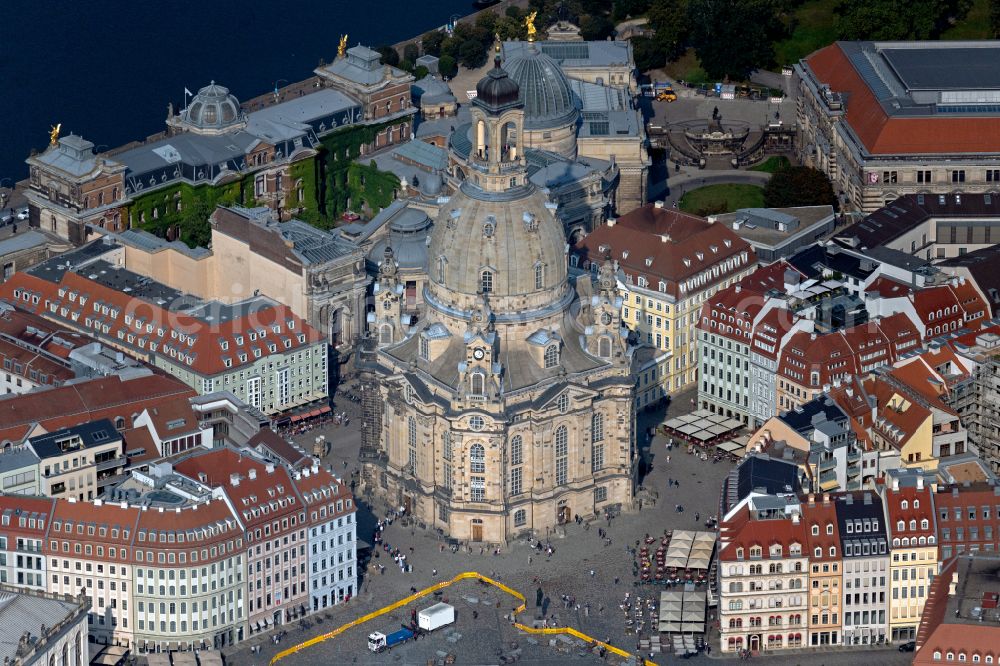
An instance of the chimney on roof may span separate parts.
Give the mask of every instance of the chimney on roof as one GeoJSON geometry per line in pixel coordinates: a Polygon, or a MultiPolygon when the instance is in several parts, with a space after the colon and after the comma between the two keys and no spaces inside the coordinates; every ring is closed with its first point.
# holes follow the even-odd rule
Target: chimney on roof
{"type": "Polygon", "coordinates": [[[318,473],[319,469],[319,462],[314,459],[312,463],[312,472],[314,473],[318,473]]]}
{"type": "Polygon", "coordinates": [[[606,225],[609,227],[614,227],[616,224],[617,220],[613,217],[609,217],[606,221],[606,225]]]}
{"type": "Polygon", "coordinates": [[[248,477],[251,481],[252,480],[256,479],[257,475],[257,471],[256,468],[250,468],[248,472],[248,477]]]}
{"type": "Polygon", "coordinates": [[[275,465],[272,463],[268,463],[265,468],[267,474],[273,474],[275,470],[275,465]]]}
{"type": "Polygon", "coordinates": [[[791,517],[793,525],[798,525],[800,522],[800,514],[797,512],[791,513],[791,517]]]}
{"type": "Polygon", "coordinates": [[[666,234],[662,234],[661,233],[660,238],[661,243],[665,244],[666,243],[670,240],[670,236],[666,234]]]}
{"type": "Polygon", "coordinates": [[[230,482],[233,487],[239,486],[240,482],[240,475],[237,473],[232,473],[230,476],[230,482]]]}
{"type": "Polygon", "coordinates": [[[892,480],[892,490],[894,491],[898,491],[899,489],[899,481],[898,477],[894,477],[892,480]]]}
{"type": "Polygon", "coordinates": [[[103,503],[104,502],[100,499],[95,499],[94,502],[94,506],[97,507],[101,507],[103,503]]]}
{"type": "Polygon", "coordinates": [[[822,497],[822,501],[824,505],[829,505],[830,502],[829,493],[823,493],[822,497]]]}
{"type": "Polygon", "coordinates": [[[815,494],[811,492],[808,496],[808,503],[811,507],[815,505],[815,494]]]}
{"type": "Polygon", "coordinates": [[[854,392],[852,387],[848,386],[845,391],[846,395],[849,397],[853,397],[854,392]]]}
{"type": "Polygon", "coordinates": [[[160,506],[156,508],[158,508],[158,513],[163,513],[164,511],[164,507],[160,506]]]}
{"type": "Polygon", "coordinates": [[[813,333],[810,333],[810,339],[811,341],[815,341],[817,336],[815,332],[811,332],[813,333]]]}
{"type": "Polygon", "coordinates": [[[917,484],[916,486],[918,490],[923,490],[924,486],[924,481],[923,476],[924,475],[920,474],[917,477],[917,484]]]}
{"type": "Polygon", "coordinates": [[[294,479],[297,480],[301,480],[302,476],[303,475],[299,472],[295,472],[293,476],[294,479]]]}
{"type": "Polygon", "coordinates": [[[854,499],[853,494],[849,493],[845,496],[845,504],[848,505],[853,505],[853,503],[854,499]]]}
{"type": "Polygon", "coordinates": [[[128,508],[128,506],[127,501],[122,501],[120,504],[120,508],[124,509],[128,508]]]}
{"type": "Polygon", "coordinates": [[[655,201],[654,206],[656,209],[663,209],[664,205],[664,201],[660,200],[656,200],[658,201],[655,201]]]}
{"type": "Polygon", "coordinates": [[[949,583],[949,597],[955,596],[957,589],[958,579],[958,575],[957,571],[953,571],[951,575],[951,579],[949,583]]]}
{"type": "Polygon", "coordinates": [[[741,293],[741,286],[738,282],[735,286],[735,293],[741,293]]]}
{"type": "Polygon", "coordinates": [[[179,507],[175,507],[175,512],[176,514],[180,514],[181,512],[181,508],[179,507]]]}

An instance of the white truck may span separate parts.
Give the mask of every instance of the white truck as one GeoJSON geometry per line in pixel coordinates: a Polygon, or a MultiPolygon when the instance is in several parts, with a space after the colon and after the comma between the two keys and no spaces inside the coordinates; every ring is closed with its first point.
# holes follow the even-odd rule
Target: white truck
{"type": "Polygon", "coordinates": [[[446,603],[439,603],[418,612],[418,625],[421,630],[430,632],[438,629],[444,626],[454,623],[455,619],[455,611],[454,607],[446,603]]]}

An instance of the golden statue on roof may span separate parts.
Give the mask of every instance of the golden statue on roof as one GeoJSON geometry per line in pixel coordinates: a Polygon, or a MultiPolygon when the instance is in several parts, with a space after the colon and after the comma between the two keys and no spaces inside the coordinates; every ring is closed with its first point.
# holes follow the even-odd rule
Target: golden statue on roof
{"type": "Polygon", "coordinates": [[[58,124],[50,128],[50,145],[53,146],[57,145],[61,129],[61,123],[58,124]]]}
{"type": "Polygon", "coordinates": [[[338,49],[338,57],[344,57],[346,52],[347,46],[348,34],[343,34],[340,39],[338,49]]]}
{"type": "Polygon", "coordinates": [[[527,29],[527,40],[532,43],[535,39],[535,36],[537,32],[534,22],[537,16],[537,11],[532,11],[525,19],[525,25],[527,29]]]}

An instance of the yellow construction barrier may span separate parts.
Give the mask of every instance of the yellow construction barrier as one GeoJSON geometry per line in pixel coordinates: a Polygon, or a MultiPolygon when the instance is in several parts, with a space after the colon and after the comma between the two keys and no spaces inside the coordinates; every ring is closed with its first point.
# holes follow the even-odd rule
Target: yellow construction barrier
{"type": "MultiPolygon", "coordinates": [[[[463,580],[474,579],[493,586],[517,599],[521,604],[514,609],[515,616],[523,612],[527,606],[524,595],[504,584],[494,580],[477,572],[462,572],[451,579],[432,585],[382,608],[367,614],[338,627],[331,631],[317,636],[279,652],[268,662],[272,666],[284,658],[295,654],[305,649],[336,637],[348,630],[393,611],[463,580]]],[[[602,646],[608,651],[624,658],[632,657],[630,653],[602,641],[593,638],[571,627],[547,628],[539,628],[531,627],[515,621],[512,625],[523,632],[535,634],[567,634],[592,644],[602,646]]],[[[654,662],[640,658],[644,666],[657,666],[654,662]]]]}

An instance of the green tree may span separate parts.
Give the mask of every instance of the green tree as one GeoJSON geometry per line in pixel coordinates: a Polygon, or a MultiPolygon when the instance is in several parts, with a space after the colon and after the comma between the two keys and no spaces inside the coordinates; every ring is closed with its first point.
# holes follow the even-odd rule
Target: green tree
{"type": "Polygon", "coordinates": [[[688,33],[688,0],[654,0],[649,7],[647,14],[649,26],[655,30],[655,40],[658,46],[663,50],[666,60],[676,60],[684,51],[688,33]]]}
{"type": "Polygon", "coordinates": [[[190,247],[207,247],[211,240],[211,230],[209,219],[215,208],[215,204],[206,197],[199,197],[186,206],[182,212],[178,225],[179,239],[190,247]]]}
{"type": "Polygon", "coordinates": [[[487,48],[482,44],[475,40],[467,40],[461,46],[459,52],[459,62],[464,66],[470,69],[474,69],[480,67],[486,63],[487,57],[487,48]]]}
{"type": "Polygon", "coordinates": [[[765,205],[769,207],[779,207],[821,205],[831,205],[837,208],[837,200],[831,182],[824,173],[814,168],[801,166],[791,166],[775,172],[770,179],[764,189],[765,205]]]}
{"type": "Polygon", "coordinates": [[[454,77],[458,71],[458,67],[456,59],[449,55],[442,55],[439,60],[438,67],[439,72],[442,76],[450,78],[454,77]]]}
{"type": "Polygon", "coordinates": [[[376,50],[382,55],[382,63],[392,66],[396,66],[400,63],[400,58],[398,53],[394,47],[387,45],[378,46],[376,50]]]}
{"type": "Polygon", "coordinates": [[[842,39],[861,40],[923,40],[936,38],[955,20],[963,18],[971,6],[971,0],[842,0],[837,9],[838,21],[838,33],[842,39]]]}
{"type": "Polygon", "coordinates": [[[648,37],[633,37],[631,41],[636,68],[642,72],[664,67],[666,63],[666,53],[655,39],[648,37]]]}
{"type": "Polygon", "coordinates": [[[581,37],[586,40],[603,40],[614,34],[615,27],[610,19],[600,15],[585,15],[580,18],[579,24],[581,37]]]}
{"type": "Polygon", "coordinates": [[[431,55],[440,56],[442,44],[447,36],[443,31],[437,30],[424,34],[421,40],[423,52],[431,55]]]}
{"type": "Polygon", "coordinates": [[[413,61],[408,59],[403,59],[399,64],[399,68],[407,72],[413,73],[415,65],[413,61]]]}
{"type": "Polygon", "coordinates": [[[690,29],[690,39],[703,68],[711,78],[743,80],[756,68],[771,64],[773,60],[773,40],[783,31],[779,18],[782,7],[776,0],[690,0],[688,18],[690,29]]]}
{"type": "Polygon", "coordinates": [[[429,70],[423,65],[419,65],[414,68],[413,72],[412,72],[416,80],[421,80],[429,74],[429,70]]]}
{"type": "Polygon", "coordinates": [[[420,49],[416,43],[410,43],[405,45],[403,52],[403,60],[408,60],[414,63],[420,56],[420,49]]]}

